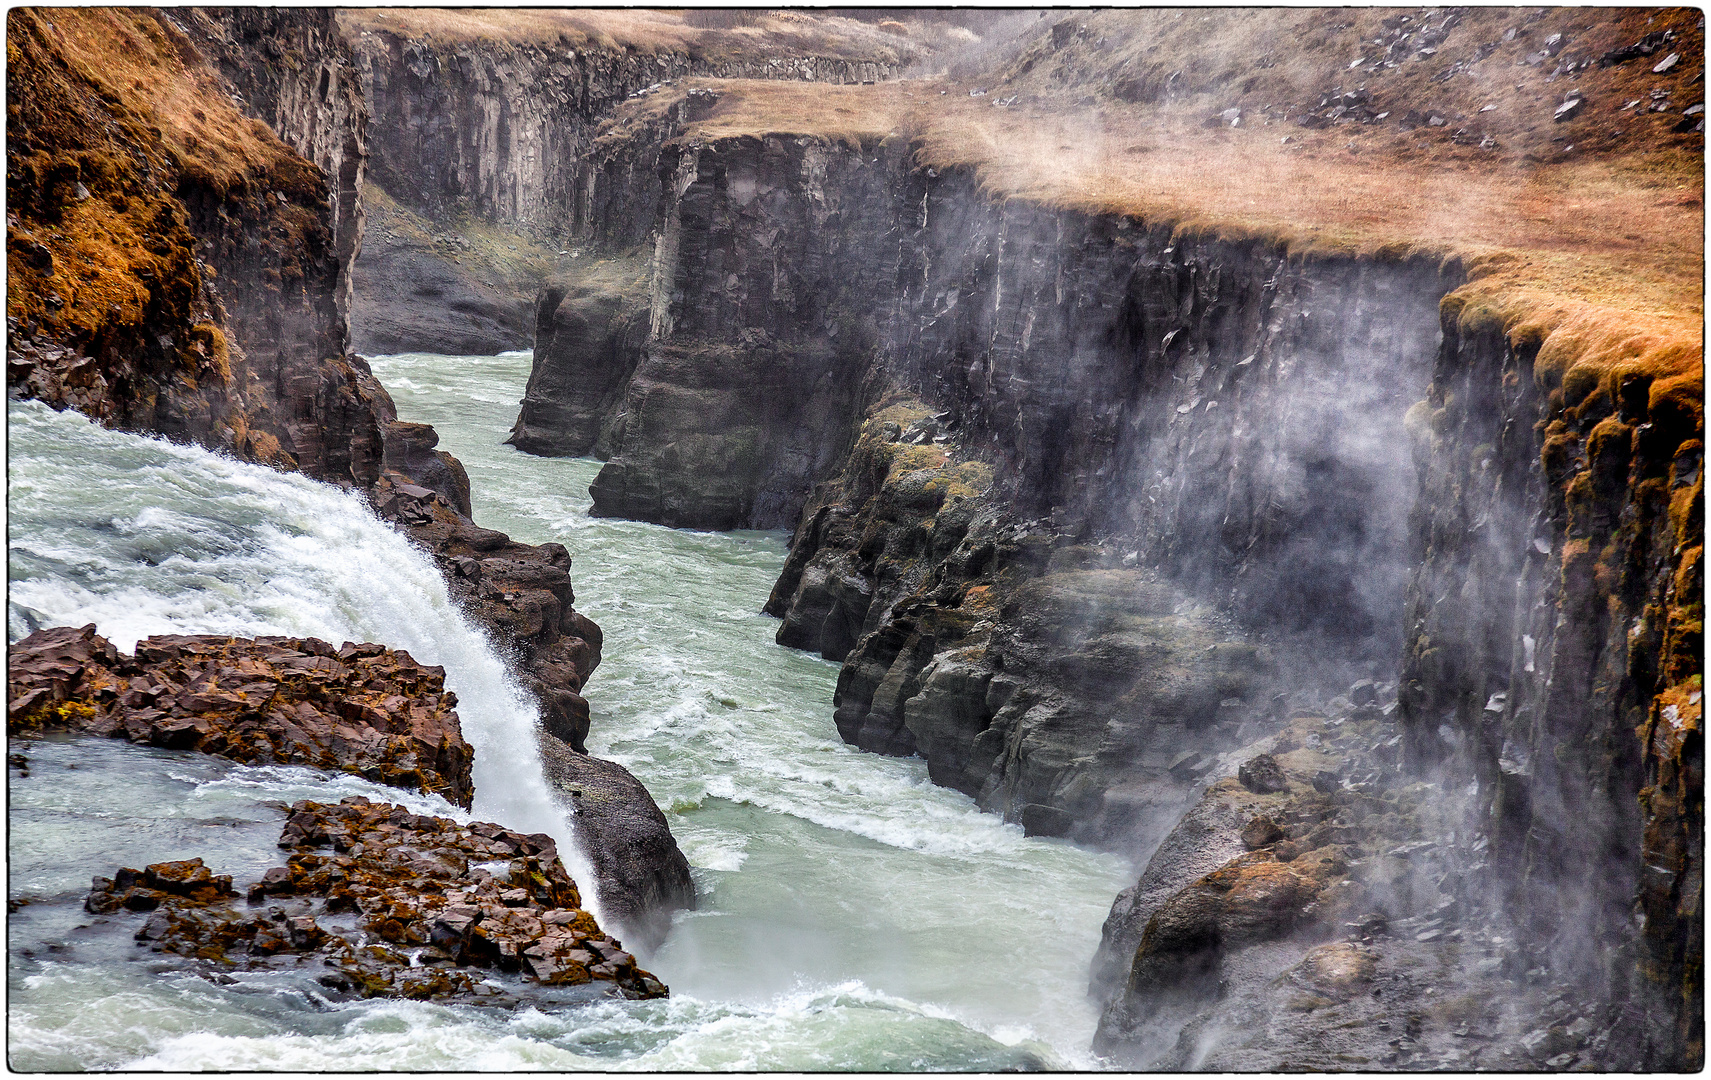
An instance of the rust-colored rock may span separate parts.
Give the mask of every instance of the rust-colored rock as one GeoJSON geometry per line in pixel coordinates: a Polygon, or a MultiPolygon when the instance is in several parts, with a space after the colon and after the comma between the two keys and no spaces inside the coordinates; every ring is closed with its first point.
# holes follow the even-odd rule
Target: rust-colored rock
{"type": "Polygon", "coordinates": [[[90,625],[80,628],[59,627],[38,631],[10,647],[8,732],[15,737],[53,728],[126,739],[139,744],[200,751],[248,764],[297,764],[353,773],[382,784],[440,795],[467,808],[473,796],[472,749],[462,737],[454,694],[444,690],[444,668],[417,664],[406,651],[346,642],[341,649],[314,638],[265,637],[249,639],[211,635],[160,635],[139,641],[135,657],[119,652],[90,625]]]}
{"type": "Polygon", "coordinates": [[[285,866],[273,868],[246,888],[247,908],[240,906],[229,877],[214,877],[199,859],[118,871],[114,878],[96,878],[85,907],[95,914],[153,911],[135,935],[139,944],[229,969],[291,969],[313,964],[324,987],[354,996],[512,1004],[528,1001],[539,988],[588,987],[581,995],[615,994],[630,998],[664,997],[668,991],[582,909],[579,890],[564,868],[550,836],[520,834],[494,824],[417,815],[400,806],[351,797],[334,806],[303,800],[293,804],[278,845],[290,853],[285,866]]]}

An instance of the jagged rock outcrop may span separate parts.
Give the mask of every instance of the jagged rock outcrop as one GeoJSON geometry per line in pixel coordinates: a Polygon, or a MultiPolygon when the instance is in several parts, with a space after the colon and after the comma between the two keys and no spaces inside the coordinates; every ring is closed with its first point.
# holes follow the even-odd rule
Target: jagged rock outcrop
{"type": "Polygon", "coordinates": [[[557,1005],[617,996],[634,999],[665,997],[668,990],[602,929],[587,911],[549,836],[517,834],[498,825],[413,814],[402,807],[353,796],[331,806],[306,800],[293,803],[278,844],[289,853],[285,866],[272,868],[244,889],[246,906],[241,908],[229,874],[215,876],[200,858],[118,870],[113,878],[97,877],[85,905],[98,924],[135,921],[132,911],[149,913],[133,937],[156,953],[175,954],[217,976],[229,970],[308,971],[335,997],[391,997],[500,1006],[557,1005]]]}
{"type": "Polygon", "coordinates": [[[454,694],[444,690],[444,668],[417,664],[406,651],[346,642],[340,649],[314,638],[269,637],[249,639],[207,635],[157,635],[139,641],[135,655],[121,654],[91,626],[43,629],[10,646],[8,657],[8,734],[14,736],[59,730],[122,738],[144,745],[195,750],[247,764],[298,764],[359,775],[383,784],[440,795],[467,808],[473,797],[471,746],[463,739],[454,694]]]}
{"type": "Polygon", "coordinates": [[[648,330],[648,267],[642,260],[621,257],[594,261],[541,290],[534,310],[533,367],[509,442],[526,452],[551,456],[610,455],[613,428],[618,424],[619,407],[642,353],[648,330]]]}

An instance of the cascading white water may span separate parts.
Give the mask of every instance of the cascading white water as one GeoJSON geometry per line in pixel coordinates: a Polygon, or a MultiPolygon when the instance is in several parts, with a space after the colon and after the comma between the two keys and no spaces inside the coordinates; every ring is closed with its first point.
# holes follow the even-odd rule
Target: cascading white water
{"type": "MultiPolygon", "coordinates": [[[[1082,989],[1104,911],[1130,874],[1123,860],[1030,838],[927,779],[923,762],[866,755],[839,742],[828,715],[836,665],[771,643],[775,622],[756,613],[785,556],[782,534],[707,534],[587,517],[586,485],[599,463],[532,458],[499,445],[528,371],[526,357],[393,357],[374,363],[407,419],[431,421],[470,470],[478,520],[528,542],[559,540],[572,549],[579,606],[606,629],[606,659],[587,689],[595,714],[590,749],[626,764],[654,792],[694,868],[703,903],[645,963],[674,989],[669,1001],[607,1003],[549,1015],[398,1002],[326,1003],[301,986],[242,980],[227,988],[80,947],[74,930],[90,874],[194,853],[241,877],[276,863],[277,802],[354,793],[405,802],[401,792],[305,770],[260,770],[98,740],[30,747],[32,777],[13,782],[12,895],[34,901],[14,918],[9,1033],[18,1068],[499,1069],[993,1069],[1097,1065],[1085,1054],[1095,1018],[1082,989]]],[[[371,517],[356,495],[189,449],[101,430],[75,416],[12,403],[11,637],[40,625],[95,623],[122,648],[155,632],[287,633],[383,642],[445,667],[476,757],[477,817],[562,836],[564,827],[532,761],[532,713],[490,647],[458,617],[427,558],[371,517]]]]}
{"type": "Polygon", "coordinates": [[[14,641],[36,626],[93,624],[121,650],[130,651],[139,638],[162,633],[287,634],[341,641],[373,641],[408,650],[420,662],[445,666],[447,687],[457,693],[465,737],[474,750],[475,817],[554,836],[573,861],[572,824],[543,781],[534,739],[537,709],[484,636],[462,619],[428,556],[376,518],[356,493],[182,446],[107,431],[70,412],[57,413],[37,403],[12,403],[9,408],[11,466],[8,635],[14,641]]]}

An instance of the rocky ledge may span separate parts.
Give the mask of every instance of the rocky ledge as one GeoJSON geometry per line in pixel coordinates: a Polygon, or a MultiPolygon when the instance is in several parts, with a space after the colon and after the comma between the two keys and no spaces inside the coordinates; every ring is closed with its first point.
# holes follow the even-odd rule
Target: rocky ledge
{"type": "Polygon", "coordinates": [[[417,664],[406,651],[346,642],[340,649],[316,638],[261,637],[254,640],[214,635],[158,635],[139,642],[134,657],[121,653],[91,626],[42,629],[9,647],[8,734],[18,736],[56,728],[166,748],[196,750],[247,764],[295,764],[353,773],[385,785],[436,794],[467,809],[473,798],[472,749],[462,736],[454,694],[444,689],[444,668],[417,664]]]}
{"type": "MultiPolygon", "coordinates": [[[[570,553],[559,543],[528,545],[513,541],[506,533],[477,526],[468,516],[467,480],[460,507],[455,490],[433,490],[399,476],[384,477],[368,494],[379,516],[397,526],[435,559],[452,597],[467,616],[486,629],[510,660],[515,673],[540,702],[542,729],[581,752],[589,727],[589,705],[579,692],[600,662],[603,635],[598,625],[575,610],[570,553]]],[[[396,438],[417,440],[416,458],[424,457],[438,439],[430,426],[398,424],[396,438]]]]}
{"type": "Polygon", "coordinates": [[[317,971],[317,982],[336,995],[405,998],[490,1005],[561,1004],[605,996],[662,998],[668,991],[582,909],[578,887],[565,871],[550,836],[517,834],[498,825],[414,814],[402,807],[352,796],[333,806],[304,800],[292,805],[278,845],[290,853],[284,866],[269,869],[239,895],[229,876],[215,874],[199,859],[154,864],[95,879],[85,906],[89,912],[118,921],[149,913],[133,936],[139,945],[192,960],[215,977],[227,970],[317,971]]]}
{"type": "Polygon", "coordinates": [[[1106,1003],[1094,1049],[1126,1068],[1227,1071],[1388,1069],[1433,1070],[1641,1069],[1654,1048],[1639,996],[1616,1003],[1594,967],[1566,965],[1527,944],[1489,876],[1490,844],[1467,824],[1475,800],[1471,786],[1411,775],[1401,768],[1403,733],[1395,718],[1394,688],[1364,682],[1317,710],[1297,710],[1282,731],[1219,759],[1204,795],[1159,846],[1139,880],[1114,903],[1093,968],[1093,995],[1106,1003]]]}

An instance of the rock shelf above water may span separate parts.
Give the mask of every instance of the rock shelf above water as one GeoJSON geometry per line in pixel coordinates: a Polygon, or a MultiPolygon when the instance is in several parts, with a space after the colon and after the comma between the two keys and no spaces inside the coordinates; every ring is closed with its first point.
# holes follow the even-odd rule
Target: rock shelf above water
{"type": "Polygon", "coordinates": [[[340,649],[316,638],[265,637],[250,639],[213,635],[163,635],[141,640],[133,657],[120,652],[91,626],[42,629],[9,647],[8,733],[13,736],[55,729],[118,738],[163,748],[196,750],[247,764],[295,764],[353,773],[389,786],[436,794],[467,809],[473,797],[472,749],[462,736],[454,694],[444,689],[444,668],[418,664],[406,651],[346,642],[340,649]]]}
{"type": "Polygon", "coordinates": [[[278,844],[289,853],[285,866],[272,868],[238,894],[229,876],[217,876],[198,859],[154,864],[95,879],[85,907],[110,921],[150,912],[134,934],[138,945],[202,962],[215,973],[232,970],[316,971],[319,984],[338,994],[504,1005],[567,1003],[606,995],[640,999],[666,996],[667,989],[597,925],[558,856],[554,840],[543,834],[524,835],[491,823],[459,824],[449,819],[414,814],[402,807],[352,796],[333,806],[305,800],[292,804],[278,844]]]}

